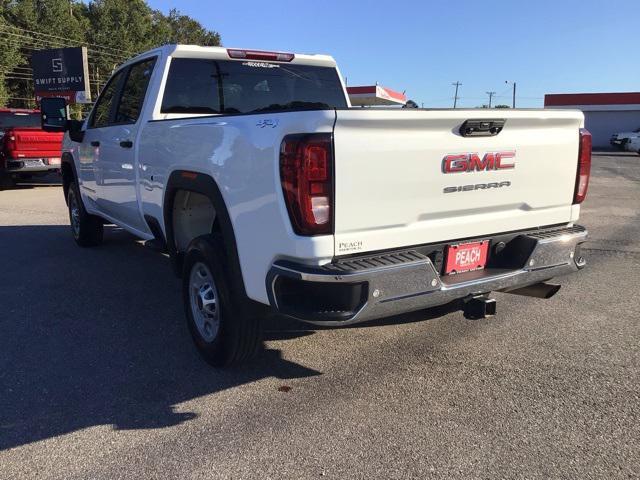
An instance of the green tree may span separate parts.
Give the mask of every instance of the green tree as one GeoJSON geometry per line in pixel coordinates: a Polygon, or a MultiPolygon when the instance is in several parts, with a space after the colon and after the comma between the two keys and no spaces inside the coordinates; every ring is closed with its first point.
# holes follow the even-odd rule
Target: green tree
{"type": "Polygon", "coordinates": [[[9,100],[10,104],[17,103],[23,106],[34,106],[34,101],[24,100],[34,98],[30,63],[31,53],[35,50],[79,45],[83,43],[88,25],[88,21],[82,14],[81,2],[74,0],[15,0],[3,2],[2,21],[0,29],[5,43],[13,46],[13,50],[4,55],[0,54],[0,68],[9,72],[7,81],[3,82],[0,91],[4,90],[9,100]],[[4,58],[9,54],[11,58],[4,58]]]}
{"type": "Polygon", "coordinates": [[[114,68],[128,58],[151,47],[153,34],[152,11],[143,0],[96,0],[89,3],[88,16],[91,27],[87,36],[87,41],[96,46],[90,49],[89,56],[94,68],[93,74],[100,78],[108,76],[114,68]]]}
{"type": "Polygon", "coordinates": [[[167,16],[158,11],[153,11],[155,29],[156,34],[154,40],[157,45],[168,44],[193,44],[205,46],[217,46],[221,45],[220,35],[216,32],[208,30],[197,21],[189,16],[183,15],[176,9],[172,9],[167,16]]]}
{"type": "Polygon", "coordinates": [[[11,30],[6,18],[9,2],[2,0],[0,3],[0,93],[0,106],[10,104],[11,90],[8,84],[6,77],[11,77],[11,74],[24,60],[19,47],[19,42],[15,41],[12,36],[7,34],[11,30]]]}
{"type": "Polygon", "coordinates": [[[144,0],[0,0],[0,105],[21,106],[34,106],[34,101],[17,100],[34,98],[30,60],[33,50],[86,45],[88,50],[90,80],[94,98],[115,67],[138,53],[163,44],[174,43],[185,43],[212,46],[221,44],[220,36],[217,32],[206,29],[197,21],[173,9],[166,15],[151,9],[144,0]]]}

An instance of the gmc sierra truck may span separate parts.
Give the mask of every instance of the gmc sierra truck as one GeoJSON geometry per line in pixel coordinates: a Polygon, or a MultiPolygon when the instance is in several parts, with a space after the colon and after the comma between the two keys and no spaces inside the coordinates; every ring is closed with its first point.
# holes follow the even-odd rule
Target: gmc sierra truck
{"type": "Polygon", "coordinates": [[[0,187],[7,184],[17,176],[26,177],[43,174],[60,169],[61,159],[62,134],[58,132],[46,132],[41,129],[40,112],[36,110],[0,108],[0,187]]]}
{"type": "Polygon", "coordinates": [[[580,249],[588,233],[576,223],[590,181],[591,135],[584,129],[582,112],[555,110],[439,110],[351,108],[345,87],[334,60],[328,56],[175,45],[146,52],[116,69],[84,123],[66,120],[64,99],[43,99],[43,124],[46,130],[68,131],[63,144],[62,175],[73,237],[80,247],[95,246],[103,240],[103,224],[116,224],[143,240],[154,241],[165,249],[183,283],[183,298],[188,327],[201,354],[213,365],[226,365],[249,358],[260,345],[260,319],[268,310],[318,325],[345,325],[458,301],[468,316],[482,317],[494,312],[495,304],[488,294],[497,291],[547,298],[560,288],[546,281],[581,269],[586,264],[580,249]]]}

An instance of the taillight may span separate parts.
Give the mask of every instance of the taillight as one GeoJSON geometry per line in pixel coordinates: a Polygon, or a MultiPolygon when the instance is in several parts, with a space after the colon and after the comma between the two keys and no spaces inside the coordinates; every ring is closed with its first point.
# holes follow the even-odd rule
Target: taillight
{"type": "Polygon", "coordinates": [[[589,131],[581,127],[580,132],[579,154],[577,174],[576,177],[576,183],[573,203],[578,204],[582,203],[586,197],[589,182],[591,166],[592,144],[592,137],[589,131]]]}
{"type": "Polygon", "coordinates": [[[255,60],[272,61],[291,62],[295,58],[295,54],[291,53],[277,52],[273,52],[250,50],[231,49],[227,49],[227,52],[230,58],[255,60]]]}
{"type": "Polygon", "coordinates": [[[15,134],[13,131],[6,131],[5,134],[6,141],[5,142],[5,147],[9,157],[13,158],[14,153],[17,148],[17,144],[15,134]]]}
{"type": "Polygon", "coordinates": [[[332,177],[333,163],[332,140],[331,134],[316,134],[288,135],[282,141],[280,153],[280,171],[282,188],[289,216],[296,234],[308,236],[333,233],[333,181],[332,177]]]}

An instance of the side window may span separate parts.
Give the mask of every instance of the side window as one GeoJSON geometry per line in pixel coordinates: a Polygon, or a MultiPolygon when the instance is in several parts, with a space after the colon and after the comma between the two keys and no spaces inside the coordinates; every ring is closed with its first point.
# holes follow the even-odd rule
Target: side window
{"type": "Polygon", "coordinates": [[[122,95],[117,109],[115,121],[116,124],[129,123],[135,123],[139,117],[147,89],[156,60],[152,58],[136,64],[131,67],[122,91],[122,95]]]}
{"type": "Polygon", "coordinates": [[[98,128],[107,126],[110,122],[110,116],[113,104],[123,74],[123,70],[113,76],[101,93],[95,105],[90,124],[91,128],[98,128]]]}
{"type": "Polygon", "coordinates": [[[218,79],[221,75],[217,62],[208,60],[181,58],[172,59],[164,93],[161,109],[161,113],[194,113],[215,114],[220,113],[220,107],[218,79]]]}

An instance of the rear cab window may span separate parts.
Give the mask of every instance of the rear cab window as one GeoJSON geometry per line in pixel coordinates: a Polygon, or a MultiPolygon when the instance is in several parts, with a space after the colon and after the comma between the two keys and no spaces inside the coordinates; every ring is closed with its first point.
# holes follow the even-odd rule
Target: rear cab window
{"type": "Polygon", "coordinates": [[[243,114],[305,109],[330,109],[347,107],[346,97],[336,70],[332,67],[262,62],[183,58],[172,58],[161,105],[161,114],[243,114]]]}

